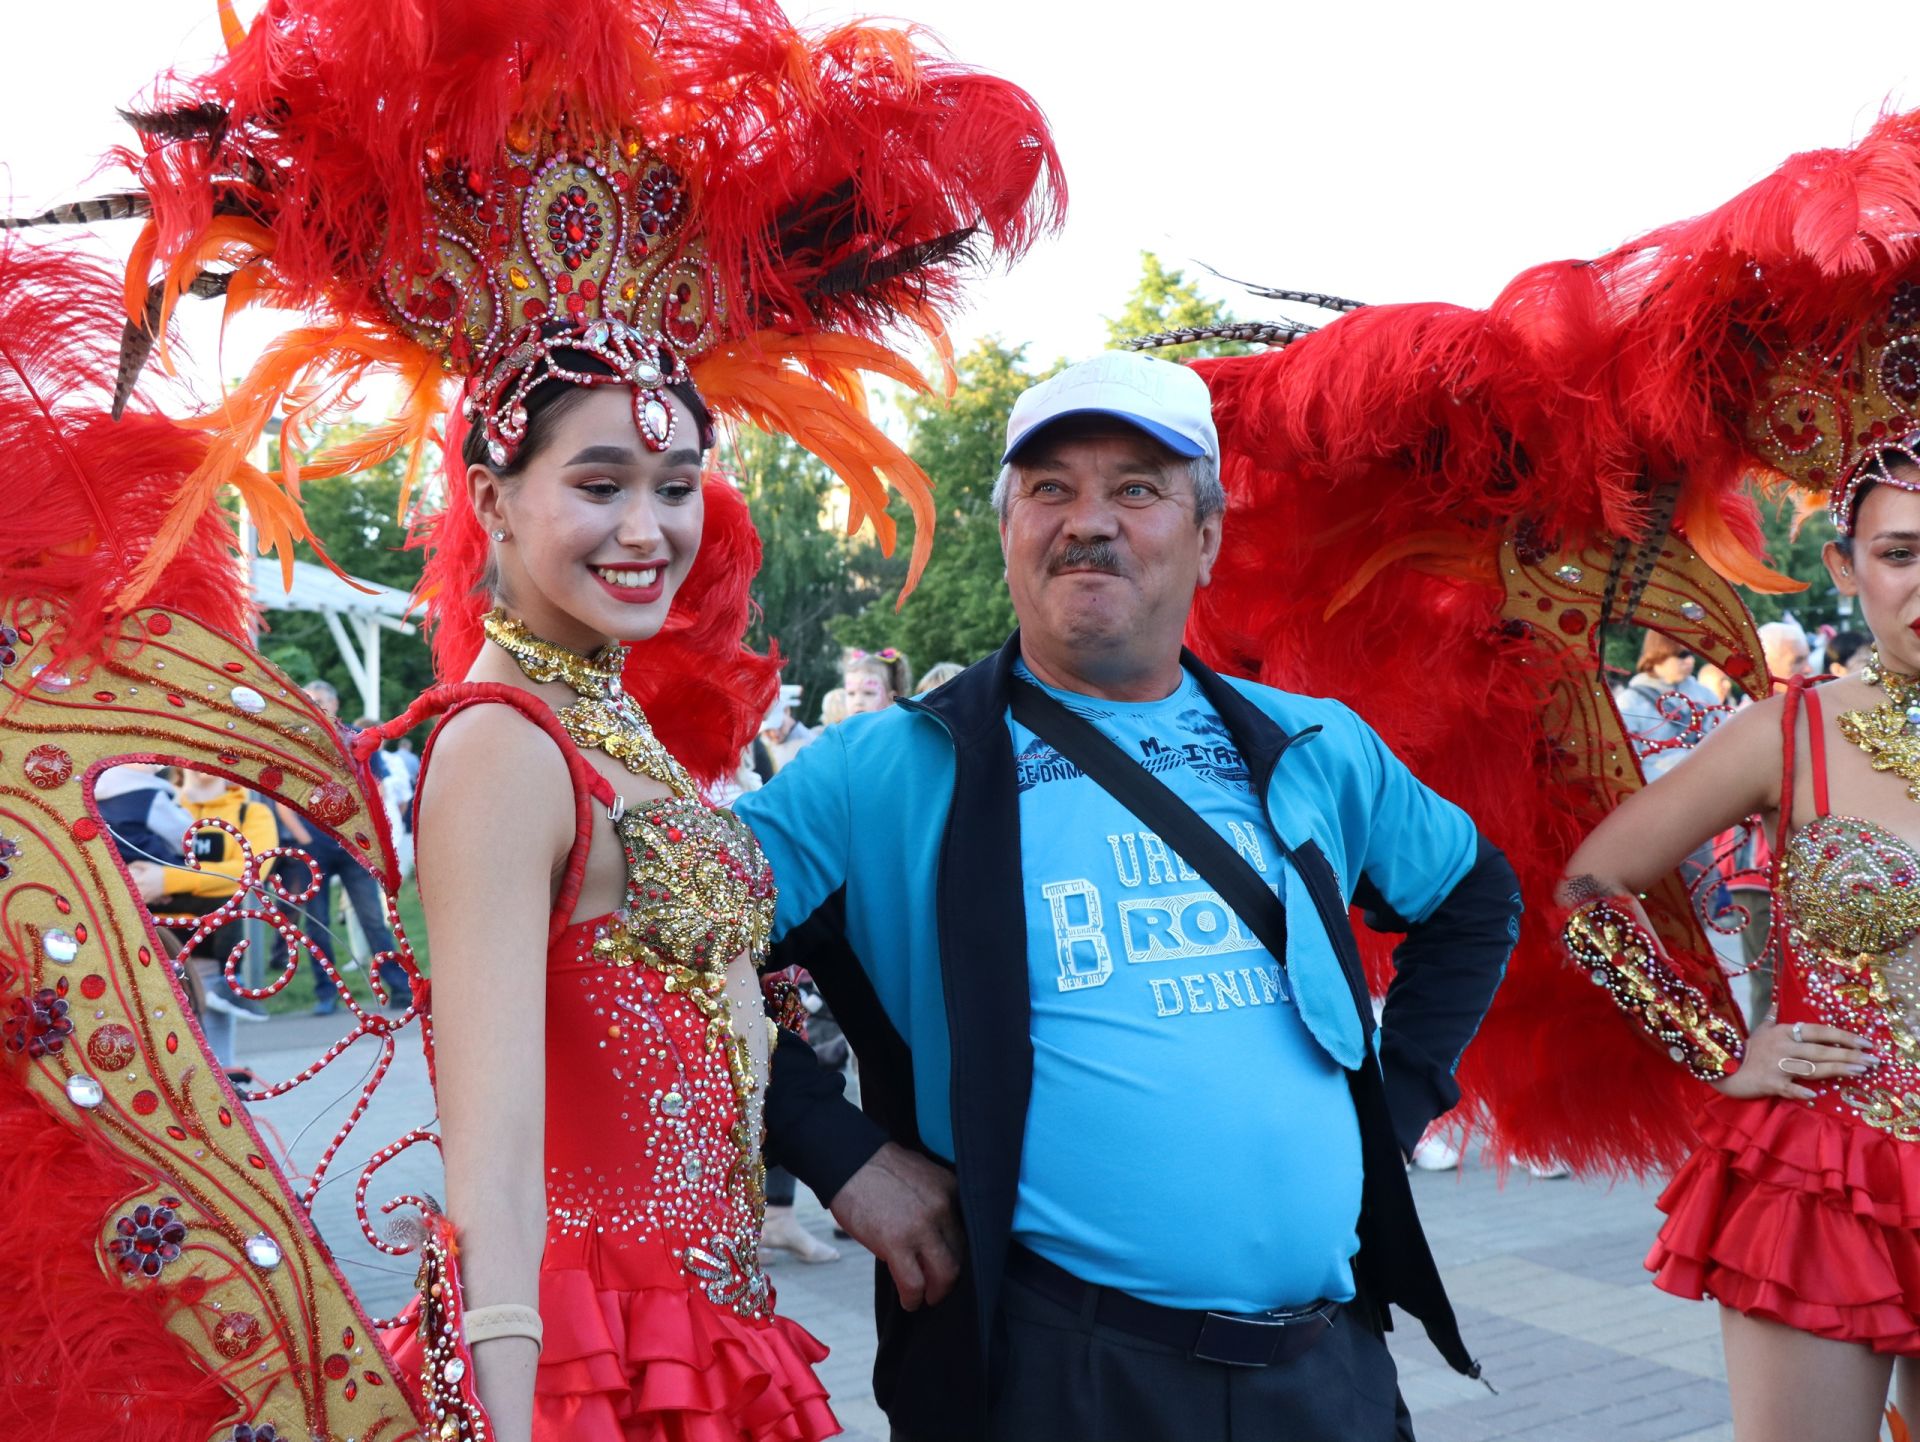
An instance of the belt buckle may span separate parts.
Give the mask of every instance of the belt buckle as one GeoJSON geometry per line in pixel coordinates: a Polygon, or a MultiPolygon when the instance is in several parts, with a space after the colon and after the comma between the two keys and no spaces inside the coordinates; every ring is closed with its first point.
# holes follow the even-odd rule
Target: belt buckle
{"type": "Polygon", "coordinates": [[[1270,1319],[1210,1311],[1204,1314],[1199,1333],[1189,1354],[1193,1359],[1244,1368],[1264,1368],[1272,1363],[1281,1341],[1292,1319],[1270,1319]]]}

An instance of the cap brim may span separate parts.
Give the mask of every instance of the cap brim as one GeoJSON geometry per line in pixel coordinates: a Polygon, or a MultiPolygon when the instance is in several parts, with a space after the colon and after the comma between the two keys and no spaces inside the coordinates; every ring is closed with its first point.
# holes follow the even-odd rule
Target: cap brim
{"type": "Polygon", "coordinates": [[[1086,416],[1102,416],[1122,422],[1144,433],[1183,459],[1195,459],[1207,454],[1205,447],[1190,438],[1154,420],[1122,410],[1099,407],[1087,407],[1066,411],[1051,417],[1026,433],[1006,451],[1001,460],[1002,466],[1011,463],[1017,454],[1031,446],[1037,439],[1065,420],[1086,416]]]}

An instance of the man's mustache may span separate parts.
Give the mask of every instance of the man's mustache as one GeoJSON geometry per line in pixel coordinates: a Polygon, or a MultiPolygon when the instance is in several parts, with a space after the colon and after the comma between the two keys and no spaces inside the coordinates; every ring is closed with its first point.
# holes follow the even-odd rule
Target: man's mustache
{"type": "Polygon", "coordinates": [[[1056,575],[1069,570],[1094,570],[1118,576],[1124,573],[1117,549],[1108,541],[1097,541],[1090,543],[1068,543],[1051,558],[1048,564],[1048,574],[1056,575]]]}

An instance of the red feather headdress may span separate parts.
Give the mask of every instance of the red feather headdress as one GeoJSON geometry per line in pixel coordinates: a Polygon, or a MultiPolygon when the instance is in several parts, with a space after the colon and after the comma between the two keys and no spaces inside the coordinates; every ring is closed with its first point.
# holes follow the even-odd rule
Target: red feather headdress
{"type": "MultiPolygon", "coordinates": [[[[1491,1125],[1502,1153],[1608,1169],[1668,1166],[1686,1151],[1698,1085],[1663,1053],[1634,1039],[1606,996],[1560,954],[1550,897],[1578,840],[1641,779],[1598,661],[1606,625],[1656,628],[1762,695],[1768,681],[1751,621],[1729,582],[1772,591],[1795,587],[1766,568],[1747,479],[1796,484],[1818,502],[1877,444],[1903,439],[1899,418],[1920,396],[1920,373],[1902,369],[1920,263],[1920,114],[1887,117],[1854,149],[1804,154],[1715,212],[1653,233],[1595,261],[1548,264],[1521,275],[1484,311],[1441,305],[1362,306],[1277,351],[1199,364],[1213,393],[1231,505],[1221,559],[1194,612],[1189,641],[1210,660],[1270,683],[1350,702],[1424,779],[1464,807],[1517,867],[1530,908],[1506,982],[1458,1073],[1472,1116],[1491,1125]]],[[[1702,933],[1699,910],[1676,879],[1647,902],[1666,945],[1699,988],[1731,1008],[1726,979],[1702,933]]]]}
{"type": "MultiPolygon", "coordinates": [[[[368,0],[275,0],[245,32],[222,0],[228,55],[204,74],[167,76],[132,120],[138,143],[117,153],[139,188],[35,220],[145,217],[126,275],[124,377],[136,372],[183,294],[224,294],[228,314],[259,304],[301,313],[217,408],[187,423],[205,433],[195,462],[114,589],[121,610],[149,596],[227,485],[239,485],[262,537],[290,566],[292,541],[308,537],[297,504],[299,479],[356,472],[406,452],[408,492],[460,381],[497,457],[513,448],[526,389],[578,350],[600,356],[635,393],[635,417],[648,443],[667,443],[663,385],[690,377],[714,414],[793,436],[849,484],[854,524],[867,520],[890,549],[889,489],[902,495],[917,520],[909,588],[925,562],[935,523],[928,478],[866,413],[866,375],[925,389],[926,380],[886,343],[902,327],[923,334],[946,361],[943,321],[971,264],[1016,255],[1059,218],[1065,194],[1042,114],[1026,92],[937,55],[915,33],[855,25],[811,35],[793,27],[772,0],[611,0],[544,8],[449,0],[397,7],[368,0]],[[306,441],[375,374],[399,381],[399,412],[348,445],[310,456],[306,441]],[[266,477],[248,462],[274,416],[283,416],[281,472],[266,477]]],[[[465,666],[487,549],[453,467],[446,512],[422,531],[430,558],[420,595],[433,626],[451,630],[436,659],[465,666]]],[[[703,672],[708,685],[752,684],[693,712],[732,714],[743,745],[770,696],[772,668],[745,662],[703,672]]],[[[720,556],[710,564],[738,595],[719,596],[697,565],[693,584],[722,615],[744,617],[746,572],[720,556]]],[[[746,522],[725,500],[711,540],[746,522]]],[[[704,743],[663,716],[669,746],[704,743]]]]}

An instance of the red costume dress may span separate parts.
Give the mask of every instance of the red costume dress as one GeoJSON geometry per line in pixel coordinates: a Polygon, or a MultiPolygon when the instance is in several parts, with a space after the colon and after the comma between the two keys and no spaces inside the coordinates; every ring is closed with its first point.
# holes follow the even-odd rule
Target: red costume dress
{"type": "Polygon", "coordinates": [[[1913,950],[1920,933],[1920,856],[1912,845],[1872,822],[1830,813],[1820,701],[1816,690],[1797,684],[1786,695],[1781,831],[1790,826],[1798,703],[1804,697],[1815,816],[1784,838],[1772,891],[1779,941],[1778,1019],[1832,1025],[1866,1039],[1882,1063],[1858,1079],[1807,1080],[1816,1102],[1713,1095],[1695,1118],[1701,1141],[1659,1200],[1669,1217],[1648,1260],[1662,1289],[1696,1299],[1708,1294],[1733,1309],[1831,1339],[1870,1345],[1878,1351],[1920,1356],[1920,1082],[1920,998],[1913,950]]]}
{"type": "MultiPolygon", "coordinates": [[[[576,792],[576,837],[550,922],[547,954],[545,1159],[548,1220],[538,1305],[546,1335],[536,1379],[535,1436],[543,1442],[613,1442],[657,1438],[685,1442],[813,1442],[840,1430],[810,1369],[827,1350],[794,1321],[774,1316],[774,1293],[757,1260],[762,1217],[761,1112],[772,1029],[756,986],[728,985],[728,963],[765,947],[775,898],[771,873],[753,835],[726,809],[709,807],[621,689],[622,647],[579,663],[599,690],[548,718],[536,697],[506,687],[458,685],[439,693],[448,713],[486,702],[513,704],[548,731],[567,757],[576,792]],[[617,911],[570,922],[594,833],[622,845],[627,864],[626,896],[617,911]],[[580,755],[576,739],[672,786],[673,795],[628,807],[580,755]]],[[[389,1341],[405,1376],[423,1371],[416,1310],[389,1341]]],[[[488,633],[526,641],[525,633],[496,615],[488,633]]]]}

